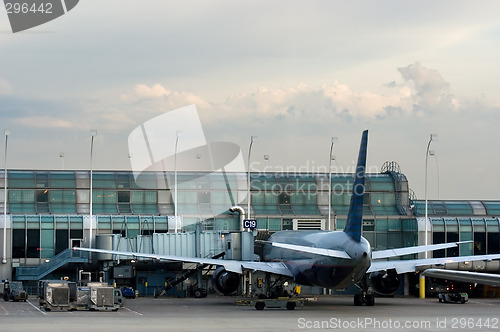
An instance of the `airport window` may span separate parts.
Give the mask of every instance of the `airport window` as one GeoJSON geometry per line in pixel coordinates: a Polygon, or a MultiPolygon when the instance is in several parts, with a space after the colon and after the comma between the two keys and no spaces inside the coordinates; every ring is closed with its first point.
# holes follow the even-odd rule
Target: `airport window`
{"type": "Polygon", "coordinates": [[[474,232],[474,240],[473,244],[474,248],[474,255],[482,255],[486,254],[486,233],[484,232],[474,232]]]}
{"type": "MultiPolygon", "coordinates": [[[[156,204],[157,202],[157,193],[156,191],[148,190],[133,190],[135,191],[131,191],[131,203],[140,204],[156,204]]],[[[193,203],[194,200],[189,200],[185,203],[193,203]]],[[[182,192],[179,192],[179,198],[181,193],[182,192]]]]}
{"type": "Polygon", "coordinates": [[[49,177],[48,173],[36,173],[36,187],[39,188],[45,188],[49,187],[49,177]]]}
{"type": "Polygon", "coordinates": [[[126,189],[130,188],[130,179],[129,174],[117,174],[117,188],[120,189],[126,189]]]}
{"type": "Polygon", "coordinates": [[[122,230],[114,229],[113,229],[112,233],[115,234],[119,234],[123,237],[125,238],[126,236],[126,230],[120,229],[122,230]]]}
{"type": "Polygon", "coordinates": [[[50,208],[48,203],[37,203],[36,206],[36,213],[40,214],[49,213],[50,213],[50,208]]]}
{"type": "Polygon", "coordinates": [[[55,249],[55,254],[57,254],[64,250],[68,248],[69,244],[68,230],[66,229],[58,229],[57,231],[56,229],[55,249]]]}
{"type": "MultiPolygon", "coordinates": [[[[456,231],[451,232],[447,232],[447,238],[446,242],[458,242],[459,240],[459,236],[458,231],[456,231]]],[[[459,256],[459,247],[457,246],[458,247],[448,248],[447,251],[447,256],[445,257],[454,257],[459,256]]]]}
{"type": "Polygon", "coordinates": [[[83,239],[83,229],[71,229],[70,232],[70,239],[83,239]]]}
{"type": "Polygon", "coordinates": [[[118,204],[118,212],[122,214],[128,214],[132,213],[131,205],[129,204],[118,204]]]}
{"type": "Polygon", "coordinates": [[[27,232],[27,253],[26,257],[29,258],[39,258],[40,256],[40,230],[38,229],[28,229],[27,232]]]}
{"type": "Polygon", "coordinates": [[[8,184],[10,188],[33,188],[35,187],[35,183],[34,174],[31,172],[19,171],[8,171],[8,184]]]}
{"type": "Polygon", "coordinates": [[[53,188],[75,188],[76,186],[76,181],[74,172],[54,172],[50,174],[50,187],[53,188]]]}
{"type": "Polygon", "coordinates": [[[210,191],[201,191],[199,192],[198,193],[198,203],[211,203],[210,191]]]}
{"type": "Polygon", "coordinates": [[[76,195],[74,190],[51,190],[49,193],[50,202],[53,203],[75,203],[76,201],[76,195]]]}
{"type": "Polygon", "coordinates": [[[26,249],[25,246],[25,230],[24,228],[22,229],[13,229],[12,232],[12,257],[15,258],[25,258],[26,249]]]}
{"type": "Polygon", "coordinates": [[[279,196],[279,204],[290,204],[291,200],[290,201],[290,196],[286,193],[281,193],[279,196]]]}
{"type": "Polygon", "coordinates": [[[499,238],[500,234],[497,232],[488,232],[488,237],[487,241],[488,247],[487,253],[490,254],[496,254],[500,253],[500,245],[499,238]]]}
{"type": "Polygon", "coordinates": [[[111,189],[116,188],[116,182],[115,175],[111,173],[100,173],[94,172],[93,175],[92,179],[93,185],[92,183],[93,188],[109,188],[111,189]]]}
{"type": "Polygon", "coordinates": [[[36,202],[39,203],[48,203],[49,199],[49,192],[46,188],[45,190],[36,190],[36,202]]]}
{"type": "Polygon", "coordinates": [[[130,203],[130,192],[128,191],[118,191],[118,203],[130,203]]]}
{"type": "MultiPolygon", "coordinates": [[[[445,232],[437,231],[439,232],[434,231],[436,232],[433,232],[433,244],[436,244],[445,243],[445,232]]],[[[436,258],[445,257],[445,249],[440,249],[442,250],[437,250],[433,251],[433,257],[436,258]]]]}

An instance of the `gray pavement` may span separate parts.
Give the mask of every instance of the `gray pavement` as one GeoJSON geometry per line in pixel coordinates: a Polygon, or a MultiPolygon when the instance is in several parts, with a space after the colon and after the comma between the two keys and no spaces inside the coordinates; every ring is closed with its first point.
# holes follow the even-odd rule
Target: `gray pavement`
{"type": "Polygon", "coordinates": [[[500,299],[471,299],[467,304],[439,303],[436,299],[398,298],[377,298],[375,307],[355,307],[351,296],[325,296],[292,311],[281,309],[266,309],[260,312],[249,306],[236,305],[237,298],[217,296],[210,296],[204,299],[182,298],[140,298],[127,301],[125,307],[116,312],[93,312],[87,311],[65,312],[45,312],[38,309],[37,300],[31,297],[27,303],[0,302],[0,331],[48,331],[52,332],[97,331],[125,332],[130,331],[274,331],[336,330],[341,331],[455,331],[459,330],[476,331],[500,331],[500,299]]]}

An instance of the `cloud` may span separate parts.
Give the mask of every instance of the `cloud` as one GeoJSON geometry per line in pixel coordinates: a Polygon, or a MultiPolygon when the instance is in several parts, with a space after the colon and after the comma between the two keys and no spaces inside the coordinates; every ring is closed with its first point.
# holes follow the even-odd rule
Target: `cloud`
{"type": "Polygon", "coordinates": [[[426,113],[447,110],[459,109],[459,104],[454,95],[450,93],[449,83],[445,81],[438,71],[421,66],[418,62],[398,69],[404,80],[411,83],[416,92],[415,105],[416,110],[421,110],[426,113]]]}
{"type": "Polygon", "coordinates": [[[263,86],[252,92],[232,94],[224,102],[213,103],[193,93],[184,91],[175,91],[158,84],[151,85],[137,84],[132,91],[123,93],[120,97],[123,107],[133,103],[136,109],[141,108],[163,112],[191,104],[195,104],[200,111],[202,119],[209,124],[227,120],[253,121],[252,123],[265,125],[269,120],[316,119],[328,120],[337,119],[352,121],[378,120],[396,116],[420,116],[424,114],[455,110],[459,109],[460,103],[450,91],[449,83],[445,81],[438,71],[423,67],[418,62],[398,69],[402,79],[401,83],[394,81],[385,85],[388,93],[377,93],[369,91],[357,91],[346,84],[338,81],[318,87],[300,83],[293,87],[270,88],[263,86]]]}
{"type": "Polygon", "coordinates": [[[189,92],[183,91],[173,91],[166,88],[159,84],[155,84],[150,87],[143,84],[137,84],[134,88],[132,92],[125,92],[120,95],[120,100],[123,102],[138,102],[142,100],[163,100],[168,105],[178,105],[179,108],[188,104],[195,104],[199,107],[205,108],[210,107],[210,103],[205,100],[201,97],[189,92]]]}
{"type": "Polygon", "coordinates": [[[212,102],[194,93],[187,91],[176,91],[159,83],[151,85],[137,84],[128,91],[121,93],[118,100],[112,98],[62,103],[30,101],[28,109],[40,111],[47,110],[42,117],[32,112],[21,114],[16,122],[25,126],[44,128],[73,128],[78,129],[99,128],[115,132],[126,130],[159,114],[195,103],[203,123],[216,127],[223,123],[239,121],[256,125],[266,126],[272,121],[298,121],[298,123],[339,120],[350,122],[377,121],[390,117],[415,116],[458,110],[461,105],[450,91],[450,86],[436,70],[423,67],[418,62],[398,69],[402,79],[400,82],[394,81],[385,85],[386,93],[379,93],[368,91],[358,91],[339,81],[317,87],[302,83],[292,87],[271,88],[263,86],[252,92],[230,94],[223,102],[212,102]],[[62,118],[51,109],[73,109],[62,118]]]}
{"type": "Polygon", "coordinates": [[[8,81],[4,80],[0,78],[0,95],[8,95],[12,93],[12,88],[8,81]]]}
{"type": "Polygon", "coordinates": [[[26,117],[14,119],[15,123],[28,127],[41,128],[71,128],[74,126],[70,122],[60,119],[58,119],[46,116],[39,116],[35,117],[26,117]]]}

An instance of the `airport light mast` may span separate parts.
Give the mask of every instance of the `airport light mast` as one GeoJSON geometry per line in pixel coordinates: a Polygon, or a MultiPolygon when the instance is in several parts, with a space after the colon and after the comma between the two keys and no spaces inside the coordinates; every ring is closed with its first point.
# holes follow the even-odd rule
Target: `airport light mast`
{"type": "Polygon", "coordinates": [[[93,129],[90,131],[91,137],[90,158],[90,165],[89,194],[90,194],[89,201],[89,219],[90,225],[89,248],[92,248],[92,241],[93,233],[92,235],[93,222],[92,217],[93,219],[93,152],[94,138],[97,134],[97,130],[93,129]]]}
{"type": "MultiPolygon", "coordinates": [[[[329,191],[328,212],[328,227],[331,227],[331,210],[332,190],[332,181],[331,166],[331,162],[334,157],[332,153],[333,153],[333,149],[335,144],[339,142],[337,137],[332,137],[331,139],[331,143],[329,157],[329,164],[328,168],[329,180],[329,191]]],[[[336,225],[333,225],[333,230],[336,230],[336,225]]]]}
{"type": "Polygon", "coordinates": [[[251,169],[250,160],[252,147],[253,143],[257,141],[259,137],[255,136],[251,136],[251,137],[248,154],[248,163],[247,182],[247,219],[250,219],[250,203],[251,199],[250,194],[250,185],[251,187],[250,174],[251,169]]]}
{"type": "MultiPolygon", "coordinates": [[[[428,142],[426,151],[425,168],[425,237],[425,245],[428,245],[428,207],[427,188],[427,176],[429,149],[432,141],[437,141],[437,134],[431,134],[428,142]]],[[[426,250],[425,255],[426,260],[428,257],[428,253],[426,250]]]]}
{"type": "Polygon", "coordinates": [[[7,263],[7,259],[6,250],[7,250],[6,243],[6,238],[7,240],[6,234],[7,226],[6,228],[7,222],[7,153],[8,141],[8,137],[10,134],[10,130],[6,129],[4,130],[5,140],[5,145],[4,172],[4,200],[3,205],[4,203],[3,210],[3,253],[2,264],[6,264],[7,263]]]}
{"type": "Polygon", "coordinates": [[[177,233],[178,217],[177,200],[178,202],[177,189],[177,154],[178,144],[179,140],[182,135],[182,131],[177,131],[176,134],[175,146],[174,157],[174,223],[175,221],[174,233],[177,233]]]}

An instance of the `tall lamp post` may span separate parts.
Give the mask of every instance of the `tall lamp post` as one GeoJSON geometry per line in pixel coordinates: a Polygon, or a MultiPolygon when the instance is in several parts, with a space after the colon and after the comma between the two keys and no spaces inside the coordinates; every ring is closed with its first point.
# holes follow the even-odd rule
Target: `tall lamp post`
{"type": "MultiPolygon", "coordinates": [[[[426,151],[425,168],[425,236],[424,234],[425,240],[425,245],[428,245],[428,208],[427,187],[427,176],[429,149],[432,141],[437,141],[437,134],[431,134],[428,142],[426,151]]],[[[426,250],[425,255],[426,260],[428,256],[428,252],[426,250]]]]}
{"type": "MultiPolygon", "coordinates": [[[[264,160],[265,160],[267,165],[266,166],[266,170],[267,168],[271,169],[270,160],[270,156],[268,155],[264,155],[264,160]]],[[[267,171],[270,172],[270,171],[271,170],[267,171]]]]}
{"type": "Polygon", "coordinates": [[[64,166],[64,159],[65,155],[64,152],[60,152],[59,155],[59,156],[61,160],[61,168],[63,171],[65,167],[64,166]]]}
{"type": "Polygon", "coordinates": [[[440,197],[440,188],[439,169],[439,165],[437,156],[435,151],[433,150],[429,150],[429,154],[430,156],[434,156],[436,161],[437,175],[437,198],[439,201],[440,197]]]}
{"type": "Polygon", "coordinates": [[[3,254],[2,263],[5,264],[7,263],[7,257],[6,252],[7,248],[6,243],[6,238],[7,240],[6,234],[7,226],[6,228],[7,222],[7,153],[8,141],[8,137],[10,134],[10,130],[6,129],[4,130],[5,140],[5,144],[4,171],[4,195],[3,218],[3,254]]]}
{"type": "Polygon", "coordinates": [[[93,174],[93,152],[94,138],[97,134],[97,130],[93,129],[90,132],[91,137],[90,156],[90,185],[89,183],[90,191],[89,209],[90,225],[89,247],[90,248],[92,248],[93,232],[92,227],[93,229],[93,174]]]}
{"type": "MultiPolygon", "coordinates": [[[[332,137],[331,139],[331,143],[329,157],[329,164],[328,168],[329,176],[329,190],[328,211],[328,227],[331,227],[331,210],[332,190],[332,180],[331,167],[331,163],[333,156],[333,149],[335,144],[339,142],[337,137],[332,137]]],[[[333,225],[333,230],[336,230],[336,225],[333,225]]]]}
{"type": "Polygon", "coordinates": [[[251,199],[250,194],[250,185],[251,187],[250,174],[251,169],[250,160],[252,147],[253,143],[257,141],[258,137],[256,136],[251,136],[251,137],[248,154],[248,160],[247,185],[247,218],[250,219],[250,203],[251,199]]]}
{"type": "Polygon", "coordinates": [[[177,233],[178,218],[177,199],[178,201],[177,190],[177,154],[178,144],[179,140],[182,135],[182,131],[177,131],[176,134],[175,146],[174,157],[174,213],[175,223],[174,232],[177,233]]]}

